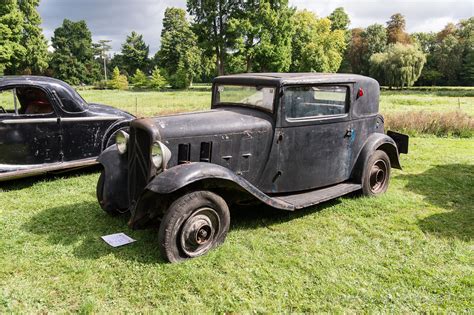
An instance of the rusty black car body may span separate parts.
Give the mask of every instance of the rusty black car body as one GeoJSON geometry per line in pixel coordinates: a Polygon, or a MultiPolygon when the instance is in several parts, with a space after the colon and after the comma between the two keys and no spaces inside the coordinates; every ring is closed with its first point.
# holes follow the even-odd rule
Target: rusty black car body
{"type": "Polygon", "coordinates": [[[115,138],[114,134],[119,130],[127,127],[129,123],[134,117],[127,113],[108,106],[96,104],[89,104],[69,85],[59,80],[44,77],[24,76],[7,76],[0,78],[0,181],[13,179],[55,171],[86,166],[96,164],[96,159],[106,146],[112,144],[115,138]]]}
{"type": "Polygon", "coordinates": [[[98,158],[104,169],[97,187],[98,200],[103,209],[110,213],[131,212],[129,226],[136,228],[159,224],[160,251],[166,260],[174,262],[198,256],[223,242],[229,223],[228,205],[253,202],[263,203],[278,209],[291,211],[310,206],[356,191],[373,197],[387,190],[391,167],[400,168],[399,154],[408,151],[408,137],[394,132],[384,133],[384,119],[379,113],[379,84],[373,79],[359,75],[300,73],[290,74],[276,73],[221,76],[213,81],[212,110],[137,120],[132,121],[129,134],[122,134],[116,145],[109,148],[98,158]]]}

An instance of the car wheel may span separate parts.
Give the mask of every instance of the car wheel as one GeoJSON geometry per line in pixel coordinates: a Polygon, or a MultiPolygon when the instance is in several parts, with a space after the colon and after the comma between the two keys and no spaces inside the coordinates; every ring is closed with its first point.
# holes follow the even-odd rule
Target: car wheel
{"type": "Polygon", "coordinates": [[[387,189],[389,184],[391,167],[390,160],[387,154],[384,151],[378,150],[372,154],[367,163],[363,175],[362,182],[362,191],[363,195],[368,196],[376,196],[385,193],[387,189]]]}
{"type": "Polygon", "coordinates": [[[230,219],[230,215],[228,207],[225,201],[220,196],[208,191],[196,191],[187,194],[179,198],[170,205],[160,224],[159,231],[159,244],[162,257],[169,262],[177,262],[203,255],[223,243],[229,229],[230,219]]]}
{"type": "Polygon", "coordinates": [[[111,215],[117,215],[121,212],[108,206],[106,204],[103,197],[104,187],[105,177],[105,173],[106,172],[102,171],[99,177],[96,189],[96,194],[98,202],[102,210],[111,215]]]}

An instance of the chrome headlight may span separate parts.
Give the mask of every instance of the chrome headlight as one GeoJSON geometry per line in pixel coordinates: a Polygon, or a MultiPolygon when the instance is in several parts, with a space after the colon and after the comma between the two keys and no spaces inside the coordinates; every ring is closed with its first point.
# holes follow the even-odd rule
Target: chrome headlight
{"type": "Polygon", "coordinates": [[[151,152],[152,157],[152,161],[157,170],[162,170],[166,169],[166,167],[171,157],[171,153],[169,149],[162,143],[158,141],[153,144],[151,152]]]}
{"type": "Polygon", "coordinates": [[[122,154],[126,153],[128,145],[129,135],[129,134],[121,130],[116,133],[115,140],[117,148],[117,149],[121,155],[122,154]]]}

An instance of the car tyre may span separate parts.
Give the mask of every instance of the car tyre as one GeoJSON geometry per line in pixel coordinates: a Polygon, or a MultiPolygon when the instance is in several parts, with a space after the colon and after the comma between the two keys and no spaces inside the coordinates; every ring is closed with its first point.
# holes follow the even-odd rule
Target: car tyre
{"type": "Polygon", "coordinates": [[[390,160],[388,156],[385,152],[380,150],[376,150],[370,157],[366,164],[362,177],[361,181],[362,185],[362,194],[369,197],[377,196],[386,192],[390,181],[391,165],[390,160]]]}
{"type": "Polygon", "coordinates": [[[174,201],[168,209],[161,221],[159,229],[159,246],[162,257],[167,261],[173,263],[200,256],[205,254],[223,243],[229,230],[230,220],[229,208],[223,198],[209,191],[194,191],[186,194],[174,201]]]}
{"type": "Polygon", "coordinates": [[[103,196],[105,179],[105,172],[101,170],[101,173],[99,177],[96,189],[96,194],[98,202],[102,210],[110,215],[114,215],[113,216],[117,215],[121,213],[118,209],[112,208],[105,203],[104,200],[103,196]]]}

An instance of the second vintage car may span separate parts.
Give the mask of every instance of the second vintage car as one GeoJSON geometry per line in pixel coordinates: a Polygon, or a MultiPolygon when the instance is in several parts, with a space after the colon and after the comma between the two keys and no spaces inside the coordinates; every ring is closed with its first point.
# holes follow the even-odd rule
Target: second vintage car
{"type": "Polygon", "coordinates": [[[223,242],[228,231],[230,222],[229,205],[256,201],[278,209],[291,211],[314,205],[356,191],[368,196],[383,194],[388,188],[391,168],[400,168],[399,153],[408,153],[408,137],[394,132],[384,133],[384,119],[379,113],[379,84],[373,79],[359,75],[300,73],[291,74],[268,73],[223,76],[214,79],[211,111],[207,111],[136,120],[132,121],[129,133],[117,133],[116,144],[103,152],[99,159],[104,168],[97,186],[97,197],[102,208],[110,214],[131,212],[129,224],[133,229],[159,224],[159,248],[166,261],[175,262],[202,255],[223,242]]]}
{"type": "Polygon", "coordinates": [[[82,167],[95,164],[98,156],[105,147],[114,143],[115,139],[115,133],[119,130],[128,128],[128,124],[134,117],[127,113],[105,105],[89,104],[69,85],[59,80],[44,77],[26,76],[8,76],[0,78],[0,181],[13,179],[67,169],[82,167]]]}

